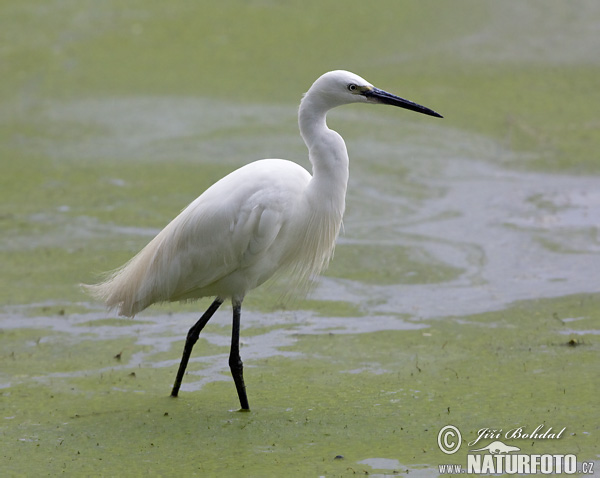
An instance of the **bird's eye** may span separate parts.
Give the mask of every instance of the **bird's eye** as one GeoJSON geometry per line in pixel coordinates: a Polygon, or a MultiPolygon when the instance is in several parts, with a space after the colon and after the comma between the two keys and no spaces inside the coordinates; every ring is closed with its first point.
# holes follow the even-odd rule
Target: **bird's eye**
{"type": "Polygon", "coordinates": [[[352,92],[356,91],[357,87],[357,85],[352,83],[347,86],[348,90],[352,92]]]}

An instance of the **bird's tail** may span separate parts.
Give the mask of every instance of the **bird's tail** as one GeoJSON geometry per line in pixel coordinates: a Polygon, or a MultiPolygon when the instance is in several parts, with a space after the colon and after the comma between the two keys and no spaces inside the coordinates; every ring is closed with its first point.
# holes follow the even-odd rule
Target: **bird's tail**
{"type": "Polygon", "coordinates": [[[117,309],[120,316],[132,317],[160,298],[152,297],[152,292],[155,288],[153,282],[152,264],[158,247],[160,243],[155,239],[123,266],[109,273],[105,279],[99,283],[91,285],[81,284],[83,289],[94,298],[103,302],[109,310],[117,309]]]}

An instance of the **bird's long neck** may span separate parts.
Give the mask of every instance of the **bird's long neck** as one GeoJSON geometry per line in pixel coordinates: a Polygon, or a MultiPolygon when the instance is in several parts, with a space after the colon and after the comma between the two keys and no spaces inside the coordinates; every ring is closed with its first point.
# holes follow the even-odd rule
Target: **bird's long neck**
{"type": "Polygon", "coordinates": [[[326,122],[326,113],[333,105],[328,105],[325,98],[312,96],[310,89],[301,102],[299,112],[299,125],[301,134],[309,150],[309,158],[313,167],[313,175],[304,192],[304,207],[300,209],[304,214],[301,228],[298,232],[298,246],[293,249],[302,253],[301,260],[296,260],[295,272],[301,280],[315,276],[326,267],[333,254],[336,239],[339,233],[345,208],[345,197],[348,179],[348,156],[344,142],[340,135],[328,128],[326,122]]]}
{"type": "Polygon", "coordinates": [[[348,177],[349,159],[344,141],[338,133],[328,128],[326,121],[326,113],[332,106],[318,98],[313,97],[309,92],[302,100],[299,111],[299,126],[302,137],[309,150],[309,156],[313,169],[313,178],[311,186],[322,198],[329,198],[335,204],[340,205],[343,214],[348,177]]]}

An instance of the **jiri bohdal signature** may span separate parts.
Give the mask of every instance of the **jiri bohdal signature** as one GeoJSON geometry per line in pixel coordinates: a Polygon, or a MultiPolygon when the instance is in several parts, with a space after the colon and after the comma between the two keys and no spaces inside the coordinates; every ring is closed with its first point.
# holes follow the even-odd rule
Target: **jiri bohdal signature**
{"type": "Polygon", "coordinates": [[[567,427],[563,427],[559,432],[554,432],[552,426],[544,430],[545,425],[541,424],[535,428],[532,432],[527,432],[526,427],[522,426],[510,429],[503,434],[503,429],[482,428],[477,433],[477,438],[468,443],[468,446],[473,446],[478,443],[481,439],[492,439],[496,440],[502,437],[505,439],[536,439],[540,440],[545,439],[560,439],[567,427]]]}

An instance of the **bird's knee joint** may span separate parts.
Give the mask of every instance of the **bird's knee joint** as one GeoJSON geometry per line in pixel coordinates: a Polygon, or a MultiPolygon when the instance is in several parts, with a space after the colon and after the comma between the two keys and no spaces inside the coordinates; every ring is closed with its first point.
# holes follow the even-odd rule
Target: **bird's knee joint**
{"type": "Polygon", "coordinates": [[[240,357],[230,357],[229,360],[229,366],[231,370],[237,370],[242,371],[243,369],[243,363],[240,357]]]}
{"type": "Polygon", "coordinates": [[[194,329],[193,328],[189,330],[187,335],[186,338],[186,343],[193,345],[198,341],[199,335],[200,334],[196,334],[194,329]]]}

